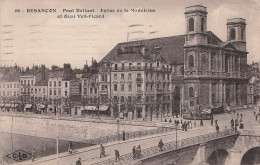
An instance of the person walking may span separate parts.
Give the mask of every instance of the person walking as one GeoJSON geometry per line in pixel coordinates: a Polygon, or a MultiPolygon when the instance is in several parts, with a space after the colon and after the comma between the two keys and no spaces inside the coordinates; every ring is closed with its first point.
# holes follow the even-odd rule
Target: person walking
{"type": "Polygon", "coordinates": [[[255,120],[257,121],[257,117],[258,118],[256,114],[255,116],[255,120]]]}
{"type": "Polygon", "coordinates": [[[233,117],[231,121],[231,127],[233,131],[234,129],[234,122],[233,117]]]}
{"type": "Polygon", "coordinates": [[[256,113],[254,110],[254,117],[256,113]]]}
{"type": "Polygon", "coordinates": [[[200,124],[200,126],[203,126],[203,119],[201,119],[200,124]]]}
{"type": "Polygon", "coordinates": [[[105,157],[105,148],[101,143],[100,148],[100,158],[103,157],[105,157]]]}
{"type": "Polygon", "coordinates": [[[79,158],[76,163],[76,165],[81,165],[81,158],[79,158]]]}
{"type": "Polygon", "coordinates": [[[141,158],[141,146],[139,144],[138,147],[136,149],[136,153],[137,159],[141,158]]]}
{"type": "Polygon", "coordinates": [[[73,146],[71,141],[70,141],[68,146],[68,150],[69,154],[72,154],[73,150],[73,146]]]}
{"type": "Polygon", "coordinates": [[[133,156],[133,160],[137,159],[136,158],[136,149],[134,145],[132,150],[133,156]]]}
{"type": "Polygon", "coordinates": [[[120,155],[118,150],[114,150],[115,152],[115,160],[117,163],[118,159],[120,162],[120,155]]]}
{"type": "Polygon", "coordinates": [[[162,141],[162,139],[161,139],[158,144],[159,150],[160,151],[162,151],[164,144],[162,141]]]}
{"type": "Polygon", "coordinates": [[[235,122],[235,131],[238,131],[238,124],[239,123],[235,122]]]}
{"type": "Polygon", "coordinates": [[[216,126],[216,132],[219,133],[219,127],[217,123],[216,126]]]}
{"type": "Polygon", "coordinates": [[[240,123],[240,127],[238,128],[243,129],[244,127],[244,125],[242,121],[240,123]]]}
{"type": "Polygon", "coordinates": [[[126,135],[124,130],[122,133],[122,140],[125,141],[125,135],[126,135]]]}

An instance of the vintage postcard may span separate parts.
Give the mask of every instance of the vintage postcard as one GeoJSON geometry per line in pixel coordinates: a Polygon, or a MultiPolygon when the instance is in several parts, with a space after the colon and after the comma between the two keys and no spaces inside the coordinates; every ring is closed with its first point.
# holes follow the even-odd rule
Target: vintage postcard
{"type": "Polygon", "coordinates": [[[51,0],[0,0],[0,164],[31,165],[104,165],[110,164],[153,165],[251,165],[260,164],[260,45],[260,0],[254,0],[51,0]]]}

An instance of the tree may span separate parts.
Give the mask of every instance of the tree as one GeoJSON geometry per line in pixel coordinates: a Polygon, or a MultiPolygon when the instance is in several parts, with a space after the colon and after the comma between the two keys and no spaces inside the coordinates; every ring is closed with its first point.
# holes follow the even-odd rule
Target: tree
{"type": "MultiPolygon", "coordinates": [[[[83,105],[83,110],[85,111],[85,107],[88,103],[88,98],[84,96],[82,96],[81,103],[82,107],[83,105]]],[[[84,113],[85,116],[85,112],[84,113]]]]}

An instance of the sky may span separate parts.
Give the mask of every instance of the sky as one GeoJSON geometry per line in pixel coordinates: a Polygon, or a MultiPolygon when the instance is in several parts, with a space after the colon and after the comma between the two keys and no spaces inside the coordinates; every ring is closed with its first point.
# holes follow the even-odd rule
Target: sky
{"type": "Polygon", "coordinates": [[[207,30],[213,32],[223,41],[227,40],[227,32],[226,23],[228,18],[245,18],[247,23],[246,34],[248,57],[248,63],[252,63],[252,61],[260,61],[260,0],[159,0],[57,0],[0,0],[0,66],[10,66],[16,63],[23,67],[28,66],[44,64],[48,67],[55,65],[61,66],[65,63],[71,63],[73,68],[82,68],[87,61],[90,66],[92,57],[99,61],[118,43],[127,41],[127,36],[129,41],[134,40],[147,39],[185,34],[185,7],[198,4],[206,6],[208,11],[207,20],[207,30]],[[64,18],[65,13],[71,15],[83,14],[104,15],[104,18],[64,18]],[[26,9],[56,9],[57,13],[28,13],[26,9]],[[81,13],[75,12],[75,9],[94,9],[95,13],[81,13]],[[131,9],[154,9],[156,12],[130,12],[131,9]],[[115,12],[101,12],[101,9],[115,10],[115,12]],[[128,12],[116,12],[118,9],[128,9],[128,12]],[[63,9],[69,10],[74,9],[73,13],[63,12],[63,9]],[[58,18],[61,14],[63,18],[58,18]],[[14,12],[19,10],[21,12],[14,12]]]}

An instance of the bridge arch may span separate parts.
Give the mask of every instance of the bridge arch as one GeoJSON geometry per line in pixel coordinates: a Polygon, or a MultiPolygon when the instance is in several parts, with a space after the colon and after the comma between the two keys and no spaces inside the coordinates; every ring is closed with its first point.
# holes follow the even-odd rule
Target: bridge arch
{"type": "Polygon", "coordinates": [[[243,154],[240,164],[243,165],[260,164],[260,156],[259,158],[260,152],[260,146],[256,147],[254,147],[248,150],[243,154]]]}
{"type": "Polygon", "coordinates": [[[223,149],[218,149],[214,151],[209,155],[209,156],[206,161],[207,161],[207,164],[212,165],[225,165],[226,161],[228,160],[229,154],[227,150],[223,149]]]}

